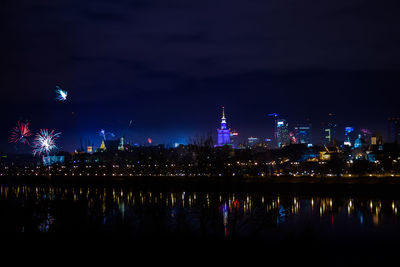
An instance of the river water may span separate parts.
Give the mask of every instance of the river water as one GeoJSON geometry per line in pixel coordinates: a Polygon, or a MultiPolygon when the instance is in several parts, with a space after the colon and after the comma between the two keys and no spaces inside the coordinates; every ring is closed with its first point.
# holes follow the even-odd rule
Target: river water
{"type": "Polygon", "coordinates": [[[9,233],[41,233],[50,235],[60,233],[94,233],[105,234],[111,237],[140,238],[145,237],[180,236],[201,238],[234,239],[248,239],[260,241],[273,239],[280,240],[291,237],[324,240],[344,238],[369,238],[387,240],[400,240],[400,219],[399,215],[400,197],[387,199],[344,196],[337,197],[316,195],[287,194],[254,192],[249,193],[243,192],[226,192],[144,191],[122,187],[72,187],[0,185],[0,226],[1,231],[9,233]]]}
{"type": "Polygon", "coordinates": [[[350,193],[338,194],[315,193],[256,191],[221,192],[214,190],[186,191],[182,189],[176,190],[145,190],[132,186],[46,185],[0,184],[0,234],[19,240],[35,240],[39,238],[84,240],[91,238],[97,240],[123,240],[136,243],[144,240],[151,243],[160,241],[195,242],[199,241],[209,244],[232,244],[244,247],[252,244],[264,248],[271,248],[281,252],[280,248],[291,246],[294,251],[300,250],[299,255],[308,254],[308,250],[317,251],[319,259],[333,258],[335,266],[351,265],[354,261],[380,264],[397,250],[400,239],[400,197],[375,197],[357,196],[350,193]]]}

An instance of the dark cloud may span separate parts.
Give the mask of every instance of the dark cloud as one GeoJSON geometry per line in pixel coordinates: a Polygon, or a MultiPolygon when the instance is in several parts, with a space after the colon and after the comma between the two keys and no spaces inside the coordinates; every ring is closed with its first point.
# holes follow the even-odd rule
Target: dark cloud
{"type": "MultiPolygon", "coordinates": [[[[254,0],[188,1],[182,0],[166,1],[162,0],[118,1],[31,0],[27,1],[2,1],[0,12],[2,39],[0,46],[3,56],[0,67],[2,73],[0,107],[4,115],[2,141],[6,137],[9,127],[20,117],[28,116],[38,124],[52,125],[78,131],[93,132],[106,120],[116,122],[116,117],[123,121],[136,116],[142,137],[164,131],[166,135],[173,136],[175,132],[211,131],[217,126],[219,107],[226,104],[233,126],[244,134],[270,135],[270,126],[264,122],[264,114],[271,111],[281,113],[294,123],[311,116],[318,126],[328,111],[335,111],[340,119],[384,130],[384,121],[387,116],[399,113],[397,101],[399,97],[400,51],[398,1],[391,0],[382,2],[367,0],[335,1],[254,0]],[[54,101],[54,88],[58,83],[70,91],[72,103],[60,107],[54,101]],[[59,123],[60,116],[67,116],[73,110],[81,115],[73,120],[66,117],[59,123]]],[[[70,148],[74,139],[65,137],[70,148]]],[[[120,130],[117,122],[114,131],[120,130]]]]}

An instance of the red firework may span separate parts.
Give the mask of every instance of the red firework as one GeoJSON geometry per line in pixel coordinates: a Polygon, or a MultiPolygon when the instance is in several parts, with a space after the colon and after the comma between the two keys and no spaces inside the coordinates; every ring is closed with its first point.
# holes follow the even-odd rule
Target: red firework
{"type": "Polygon", "coordinates": [[[10,142],[15,143],[29,144],[28,138],[32,135],[32,134],[29,128],[29,123],[23,123],[17,122],[17,126],[11,130],[11,133],[10,142]]]}

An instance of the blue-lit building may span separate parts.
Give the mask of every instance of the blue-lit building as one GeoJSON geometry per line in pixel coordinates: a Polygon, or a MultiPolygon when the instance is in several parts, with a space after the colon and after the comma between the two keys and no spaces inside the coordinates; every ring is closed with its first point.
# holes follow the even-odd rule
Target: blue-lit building
{"type": "Polygon", "coordinates": [[[298,125],[294,127],[294,134],[296,141],[297,144],[304,144],[310,147],[311,145],[312,147],[312,138],[311,125],[298,125]]]}
{"type": "Polygon", "coordinates": [[[355,139],[354,136],[354,128],[352,127],[345,127],[345,134],[344,145],[346,146],[350,146],[351,148],[354,144],[355,139]]]}
{"type": "Polygon", "coordinates": [[[363,144],[363,141],[361,133],[360,135],[359,133],[358,138],[356,138],[354,144],[354,148],[362,148],[363,144]]]}
{"type": "Polygon", "coordinates": [[[227,126],[225,114],[224,110],[224,106],[222,109],[221,127],[222,128],[218,129],[217,128],[218,142],[217,146],[232,145],[231,142],[231,131],[227,126]]]}
{"type": "Polygon", "coordinates": [[[239,133],[237,131],[233,130],[230,133],[231,138],[230,140],[233,148],[237,148],[239,145],[238,139],[239,133]]]}
{"type": "Polygon", "coordinates": [[[285,119],[279,119],[278,118],[276,128],[277,126],[277,135],[278,147],[282,147],[290,144],[290,138],[289,133],[288,124],[285,119]]]}
{"type": "Polygon", "coordinates": [[[63,164],[64,162],[64,156],[45,156],[47,157],[43,157],[43,165],[46,166],[50,166],[54,164],[63,164]]]}

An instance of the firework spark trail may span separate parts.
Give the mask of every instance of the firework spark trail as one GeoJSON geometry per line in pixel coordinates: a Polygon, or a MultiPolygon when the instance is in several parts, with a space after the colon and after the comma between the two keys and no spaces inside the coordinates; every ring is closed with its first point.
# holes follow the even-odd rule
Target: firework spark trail
{"type": "Polygon", "coordinates": [[[57,148],[55,142],[59,137],[61,133],[54,133],[54,129],[50,132],[46,129],[41,129],[39,133],[36,134],[33,144],[33,155],[39,155],[44,154],[44,153],[48,155],[57,148]]]}
{"type": "Polygon", "coordinates": [[[18,120],[17,125],[17,126],[11,130],[11,133],[10,142],[14,143],[18,143],[19,142],[23,144],[28,144],[29,146],[29,141],[28,139],[32,134],[29,128],[29,122],[25,123],[20,123],[18,120]]]}
{"type": "Polygon", "coordinates": [[[58,86],[56,86],[57,90],[56,88],[57,98],[55,98],[59,101],[65,101],[67,100],[68,92],[63,90],[58,86]]]}
{"type": "Polygon", "coordinates": [[[107,140],[107,137],[112,138],[116,137],[115,136],[115,134],[111,132],[107,132],[103,129],[102,128],[99,132],[99,136],[103,138],[105,140],[107,140]]]}

